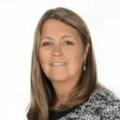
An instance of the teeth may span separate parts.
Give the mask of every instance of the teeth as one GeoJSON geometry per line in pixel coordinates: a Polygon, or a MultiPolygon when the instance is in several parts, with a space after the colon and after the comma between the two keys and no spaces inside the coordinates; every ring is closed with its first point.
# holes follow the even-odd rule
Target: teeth
{"type": "Polygon", "coordinates": [[[62,66],[66,64],[62,62],[54,62],[56,63],[51,63],[52,66],[62,66]]]}

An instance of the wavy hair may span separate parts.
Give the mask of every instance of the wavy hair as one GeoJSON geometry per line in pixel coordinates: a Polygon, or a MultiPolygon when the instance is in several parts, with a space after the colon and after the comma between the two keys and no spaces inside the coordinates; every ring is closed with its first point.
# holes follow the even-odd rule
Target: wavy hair
{"type": "Polygon", "coordinates": [[[31,72],[31,101],[29,107],[29,111],[28,109],[27,116],[28,120],[48,120],[49,113],[49,109],[55,104],[56,100],[56,95],[53,87],[50,81],[44,73],[41,67],[39,59],[40,55],[39,53],[40,41],[40,36],[42,32],[42,28],[44,23],[49,19],[53,19],[61,21],[72,27],[77,30],[78,33],[81,38],[84,45],[85,46],[89,43],[90,46],[89,49],[86,59],[85,66],[86,64],[86,70],[82,72],[78,82],[74,89],[73,89],[68,102],[67,102],[66,106],[69,107],[79,104],[81,104],[88,100],[90,96],[95,89],[97,85],[97,80],[96,65],[93,50],[91,38],[90,33],[86,24],[81,17],[74,12],[68,9],[60,7],[56,8],[47,10],[41,18],[37,26],[35,34],[35,38],[34,42],[32,55],[31,72]]]}

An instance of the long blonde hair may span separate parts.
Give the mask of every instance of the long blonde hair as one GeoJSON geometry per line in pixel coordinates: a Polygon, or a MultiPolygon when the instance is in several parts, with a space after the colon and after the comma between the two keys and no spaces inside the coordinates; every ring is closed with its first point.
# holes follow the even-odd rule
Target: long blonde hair
{"type": "Polygon", "coordinates": [[[63,22],[67,24],[76,29],[81,38],[84,45],[90,44],[90,47],[87,56],[85,66],[86,64],[86,70],[82,72],[79,81],[76,86],[73,90],[70,96],[71,96],[68,103],[65,105],[70,107],[74,105],[81,104],[87,100],[91,94],[95,89],[97,85],[97,80],[96,67],[93,50],[90,34],[87,26],[80,16],[79,16],[75,13],[72,11],[68,9],[59,7],[60,8],[51,9],[45,12],[38,24],[36,29],[35,38],[33,49],[32,57],[31,72],[31,101],[27,115],[28,119],[29,120],[48,120],[49,112],[50,107],[55,104],[56,100],[56,95],[53,87],[50,81],[44,73],[40,65],[39,58],[39,53],[40,37],[42,30],[43,25],[46,20],[51,19],[55,19],[63,22]]]}

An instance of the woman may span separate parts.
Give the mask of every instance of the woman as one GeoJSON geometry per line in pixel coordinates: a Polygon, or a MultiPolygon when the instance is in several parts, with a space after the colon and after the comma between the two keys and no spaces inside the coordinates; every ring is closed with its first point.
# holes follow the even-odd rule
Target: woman
{"type": "Polygon", "coordinates": [[[34,45],[32,58],[31,77],[31,101],[29,110],[27,116],[29,120],[108,120],[112,120],[116,118],[116,120],[120,119],[120,100],[111,92],[98,84],[97,79],[95,60],[93,50],[91,39],[89,31],[85,23],[82,18],[72,11],[65,8],[54,8],[56,9],[51,9],[46,12],[42,17],[37,27],[35,37],[35,41],[34,45]]]}

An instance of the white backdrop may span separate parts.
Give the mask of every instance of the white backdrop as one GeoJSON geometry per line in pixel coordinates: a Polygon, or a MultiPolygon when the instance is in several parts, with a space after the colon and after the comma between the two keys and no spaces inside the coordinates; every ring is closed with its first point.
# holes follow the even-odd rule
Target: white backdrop
{"type": "Polygon", "coordinates": [[[120,5],[119,0],[78,0],[58,0],[54,1],[46,0],[33,0],[35,1],[29,0],[0,0],[0,84],[0,119],[7,120],[26,120],[26,108],[30,98],[30,67],[32,47],[33,41],[34,31],[37,23],[42,14],[48,9],[60,6],[69,8],[73,10],[79,14],[86,22],[90,30],[94,46],[97,63],[98,71],[98,75],[99,81],[114,92],[120,98],[120,69],[119,71],[120,65],[120,29],[120,15],[119,13],[120,9],[120,5]]]}

